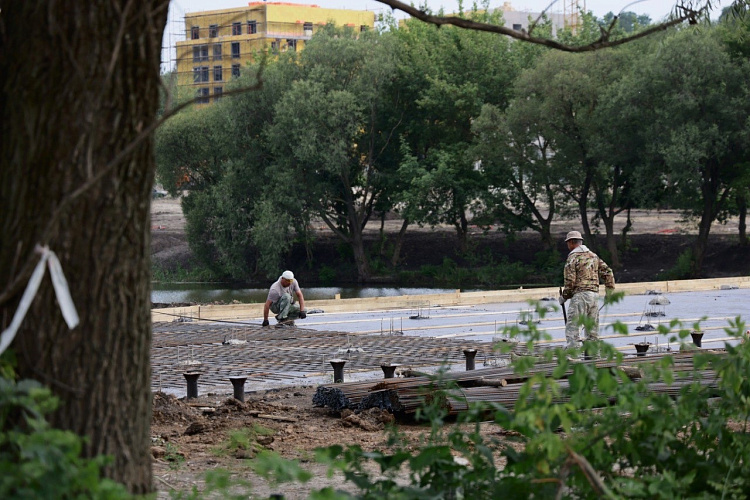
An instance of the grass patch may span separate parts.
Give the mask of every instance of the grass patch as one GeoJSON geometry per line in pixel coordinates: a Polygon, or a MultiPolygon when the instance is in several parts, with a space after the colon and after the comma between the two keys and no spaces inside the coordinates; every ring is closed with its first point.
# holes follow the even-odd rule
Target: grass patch
{"type": "Polygon", "coordinates": [[[159,264],[152,264],[151,275],[152,273],[152,281],[163,282],[221,282],[226,281],[226,276],[221,275],[206,267],[196,264],[185,268],[179,262],[175,265],[171,266],[166,266],[159,264]]]}
{"type": "Polygon", "coordinates": [[[273,436],[274,430],[253,423],[252,427],[237,429],[230,431],[228,438],[212,450],[215,455],[220,456],[224,456],[233,455],[240,451],[257,452],[264,450],[264,446],[258,443],[258,438],[264,436],[273,436]]]}
{"type": "Polygon", "coordinates": [[[492,287],[517,285],[527,283],[535,283],[539,277],[539,272],[533,267],[517,262],[510,262],[505,258],[501,262],[475,267],[461,267],[455,262],[449,258],[445,258],[441,265],[424,265],[417,271],[403,271],[398,274],[398,280],[402,283],[408,283],[412,286],[430,286],[450,288],[492,287]]]}

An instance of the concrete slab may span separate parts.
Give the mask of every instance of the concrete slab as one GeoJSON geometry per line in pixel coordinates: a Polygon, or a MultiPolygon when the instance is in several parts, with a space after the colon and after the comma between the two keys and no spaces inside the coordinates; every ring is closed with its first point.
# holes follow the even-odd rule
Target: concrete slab
{"type": "MultiPolygon", "coordinates": [[[[247,376],[246,391],[262,390],[291,385],[315,385],[331,382],[333,373],[329,360],[340,357],[347,360],[344,370],[346,381],[383,378],[381,364],[395,363],[425,371],[435,371],[443,364],[452,370],[465,370],[464,348],[477,349],[476,366],[503,363],[503,359],[493,349],[493,344],[502,338],[507,327],[527,328],[521,321],[529,320],[549,337],[540,344],[560,347],[564,342],[564,322],[556,300],[539,302],[551,308],[541,318],[526,301],[485,303],[484,295],[458,294],[401,297],[401,303],[380,301],[364,306],[365,310],[331,311],[317,304],[308,304],[308,309],[324,311],[298,321],[296,328],[261,328],[261,312],[234,320],[239,310],[230,306],[223,321],[212,319],[162,322],[155,323],[152,353],[152,388],[180,396],[185,394],[186,384],[182,372],[200,371],[199,392],[232,393],[230,376],[247,376]],[[444,304],[459,297],[461,304],[444,304]],[[467,302],[477,297],[476,304],[467,302]]],[[[668,292],[667,282],[639,285],[632,289],[663,293],[670,305],[651,306],[652,294],[628,294],[622,301],[601,310],[600,337],[630,356],[635,354],[634,343],[646,341],[653,344],[652,350],[679,349],[680,342],[692,344],[689,332],[698,329],[704,332],[703,348],[723,347],[725,342],[738,342],[726,329],[745,332],[747,326],[729,328],[737,317],[749,317],[750,289],[747,280],[733,279],[701,283],[708,291],[668,292]],[[614,332],[613,323],[626,325],[628,335],[614,332]],[[653,325],[654,331],[639,331],[635,328],[653,325]]],[[[557,290],[534,290],[535,298],[555,298],[557,290]]],[[[669,290],[681,290],[683,285],[672,285],[669,290]]]]}

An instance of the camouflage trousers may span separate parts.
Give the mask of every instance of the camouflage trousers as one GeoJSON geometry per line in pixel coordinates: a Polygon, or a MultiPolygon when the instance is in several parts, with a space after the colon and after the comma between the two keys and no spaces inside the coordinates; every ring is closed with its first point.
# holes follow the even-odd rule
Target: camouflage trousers
{"type": "Polygon", "coordinates": [[[285,293],[275,302],[271,304],[270,309],[272,312],[276,314],[276,319],[279,321],[290,319],[297,319],[299,316],[300,309],[298,304],[294,303],[293,297],[289,294],[285,293]]]}
{"type": "Polygon", "coordinates": [[[599,315],[598,292],[577,292],[572,298],[569,303],[567,314],[568,319],[565,329],[565,334],[567,342],[566,348],[575,348],[580,347],[580,331],[583,326],[586,331],[586,340],[598,340],[599,315]]]}

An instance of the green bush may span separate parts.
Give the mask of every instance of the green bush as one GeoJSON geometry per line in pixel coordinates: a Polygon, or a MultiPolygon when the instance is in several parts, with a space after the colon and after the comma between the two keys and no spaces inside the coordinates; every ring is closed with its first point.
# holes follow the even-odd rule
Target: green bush
{"type": "Polygon", "coordinates": [[[425,265],[421,267],[419,272],[421,275],[430,279],[434,285],[460,287],[463,285],[470,284],[475,281],[476,275],[476,271],[471,269],[459,267],[456,262],[446,256],[440,266],[430,265],[425,265]]]}
{"type": "Polygon", "coordinates": [[[687,249],[678,256],[676,263],[672,268],[665,272],[658,275],[656,279],[663,280],[677,280],[690,278],[692,273],[693,259],[692,249],[687,249]]]}
{"type": "Polygon", "coordinates": [[[318,278],[322,286],[332,286],[336,283],[337,275],[336,270],[326,265],[322,265],[318,272],[318,278]]]}
{"type": "Polygon", "coordinates": [[[152,264],[152,281],[171,283],[190,282],[221,282],[226,280],[228,276],[218,274],[213,270],[196,262],[187,268],[185,268],[178,263],[174,266],[164,266],[157,264],[152,264]]]}
{"type": "Polygon", "coordinates": [[[123,486],[100,476],[100,470],[108,461],[103,456],[92,459],[81,458],[82,438],[71,432],[51,428],[43,416],[54,410],[58,403],[49,390],[32,380],[15,381],[8,378],[0,378],[0,499],[64,499],[71,498],[112,499],[131,498],[123,486]]]}

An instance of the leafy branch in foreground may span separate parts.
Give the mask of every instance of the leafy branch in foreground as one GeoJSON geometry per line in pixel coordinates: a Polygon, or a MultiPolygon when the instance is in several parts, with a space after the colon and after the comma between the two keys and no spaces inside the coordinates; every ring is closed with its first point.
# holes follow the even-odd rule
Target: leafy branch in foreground
{"type": "Polygon", "coordinates": [[[82,439],[72,432],[51,428],[44,416],[55,409],[58,403],[49,390],[35,381],[27,380],[16,381],[10,378],[1,377],[0,382],[0,498],[9,499],[19,498],[55,499],[76,498],[107,499],[131,498],[123,485],[101,477],[101,468],[110,461],[105,457],[90,459],[81,458],[82,439]]]}

